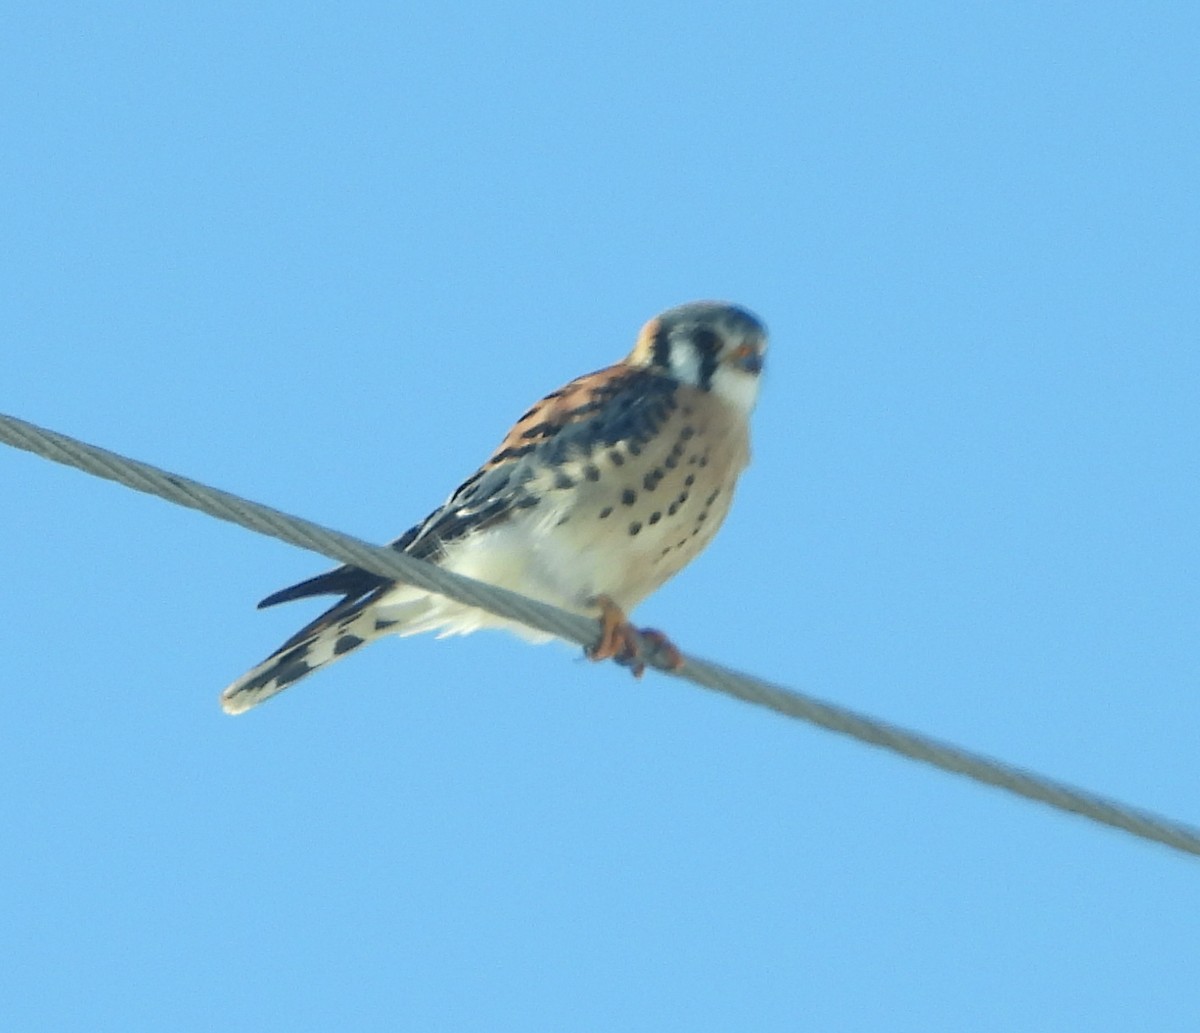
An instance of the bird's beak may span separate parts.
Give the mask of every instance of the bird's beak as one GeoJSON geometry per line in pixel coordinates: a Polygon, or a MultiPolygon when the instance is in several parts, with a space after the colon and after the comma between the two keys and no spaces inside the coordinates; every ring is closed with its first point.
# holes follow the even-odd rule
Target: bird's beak
{"type": "Polygon", "coordinates": [[[763,357],[761,353],[755,351],[751,351],[735,360],[735,363],[738,368],[748,373],[757,374],[761,372],[763,367],[763,357]]]}

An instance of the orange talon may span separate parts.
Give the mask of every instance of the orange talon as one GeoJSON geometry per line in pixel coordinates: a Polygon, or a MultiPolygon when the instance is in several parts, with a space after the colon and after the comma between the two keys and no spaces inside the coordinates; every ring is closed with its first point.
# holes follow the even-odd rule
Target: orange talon
{"type": "Polygon", "coordinates": [[[683,656],[665,634],[654,629],[645,629],[639,632],[628,620],[623,610],[606,596],[600,596],[593,603],[600,608],[601,633],[599,642],[584,652],[593,661],[612,659],[628,667],[636,678],[642,677],[645,667],[638,638],[639,634],[650,643],[652,653],[660,655],[667,666],[676,671],[683,666],[683,656]]]}
{"type": "Polygon", "coordinates": [[[632,636],[634,630],[622,609],[606,596],[599,596],[593,602],[600,610],[601,635],[598,643],[585,651],[590,659],[597,661],[614,658],[619,660],[635,657],[637,652],[635,641],[632,636]]]}

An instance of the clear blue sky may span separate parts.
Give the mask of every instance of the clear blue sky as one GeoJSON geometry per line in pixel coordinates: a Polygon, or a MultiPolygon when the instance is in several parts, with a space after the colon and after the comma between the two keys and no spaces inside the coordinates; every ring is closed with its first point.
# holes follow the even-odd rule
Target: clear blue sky
{"type": "MultiPolygon", "coordinates": [[[[0,37],[0,409],[374,540],[390,539],[444,498],[535,398],[624,354],[645,317],[694,297],[732,298],[762,315],[774,335],[750,467],[727,525],[708,554],[639,610],[689,650],[1152,809],[1200,822],[1200,140],[1200,18],[1193,4],[366,4],[22,4],[0,37]]],[[[584,663],[566,646],[531,647],[501,635],[382,642],[237,720],[221,714],[216,693],[315,612],[302,604],[256,614],[259,597],[328,565],[313,556],[8,449],[0,449],[2,694],[0,730],[0,1011],[12,1030],[444,1030],[1189,1031],[1200,1029],[1200,863],[672,681],[584,663]]]]}

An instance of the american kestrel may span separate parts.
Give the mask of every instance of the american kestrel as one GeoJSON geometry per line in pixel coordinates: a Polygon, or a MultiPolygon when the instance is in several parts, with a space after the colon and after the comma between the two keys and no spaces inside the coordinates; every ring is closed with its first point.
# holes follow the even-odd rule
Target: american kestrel
{"type": "MultiPolygon", "coordinates": [[[[489,458],[438,509],[391,544],[396,549],[454,571],[602,621],[602,640],[588,655],[595,659],[618,658],[641,673],[627,612],[701,553],[725,518],[738,477],[749,461],[749,417],[756,401],[766,345],[765,326],[746,310],[726,303],[696,302],[665,311],[645,325],[625,360],[572,381],[528,409],[489,458]]],[[[240,713],[380,636],[437,631],[442,637],[500,626],[536,643],[553,636],[356,567],[343,566],[267,596],[259,608],[310,596],[339,595],[343,598],[221,693],[226,712],[240,713]]],[[[663,635],[652,633],[667,657],[680,657],[663,635]]]]}

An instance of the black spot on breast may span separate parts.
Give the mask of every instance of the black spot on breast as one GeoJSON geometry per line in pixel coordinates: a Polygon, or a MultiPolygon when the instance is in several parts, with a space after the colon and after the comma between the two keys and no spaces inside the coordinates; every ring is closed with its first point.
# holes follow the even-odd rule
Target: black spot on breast
{"type": "Polygon", "coordinates": [[[526,495],[520,499],[514,504],[516,508],[523,509],[531,508],[539,504],[541,498],[531,495],[526,495]]]}
{"type": "Polygon", "coordinates": [[[384,632],[400,623],[398,621],[379,618],[377,618],[374,623],[374,629],[378,632],[384,632]]]}
{"type": "Polygon", "coordinates": [[[622,494],[621,499],[621,503],[626,506],[632,506],[636,501],[636,492],[631,489],[625,489],[622,494]]]}
{"type": "Polygon", "coordinates": [[[624,464],[625,460],[624,456],[619,451],[609,451],[608,456],[613,465],[618,466],[618,467],[624,464]]]}
{"type": "Polygon", "coordinates": [[[654,491],[663,477],[664,473],[662,468],[657,468],[646,474],[643,480],[643,487],[648,491],[654,491]]]}
{"type": "Polygon", "coordinates": [[[690,474],[684,479],[685,486],[690,487],[695,483],[695,474],[690,474]]]}
{"type": "Polygon", "coordinates": [[[681,492],[676,500],[679,505],[681,505],[687,501],[689,497],[689,492],[685,490],[686,491],[681,492]]]}
{"type": "Polygon", "coordinates": [[[692,416],[694,411],[692,407],[687,405],[684,405],[681,410],[684,417],[688,417],[692,416]]]}
{"type": "Polygon", "coordinates": [[[700,457],[698,464],[701,468],[708,466],[708,457],[707,453],[700,457]]]}
{"type": "Polygon", "coordinates": [[[664,466],[668,469],[673,469],[677,468],[679,457],[673,452],[668,455],[664,461],[664,466]]]}
{"type": "Polygon", "coordinates": [[[710,507],[720,494],[721,488],[716,488],[710,493],[705,502],[705,507],[710,507]]]}
{"type": "Polygon", "coordinates": [[[333,651],[335,656],[340,656],[354,649],[363,644],[364,639],[352,634],[347,633],[342,635],[336,640],[333,651]]]}
{"type": "Polygon", "coordinates": [[[641,522],[634,521],[629,526],[629,534],[635,536],[639,533],[643,526],[641,522]]]}
{"type": "Polygon", "coordinates": [[[560,471],[555,477],[554,486],[557,489],[569,489],[575,487],[576,481],[565,473],[560,471]]]}
{"type": "Polygon", "coordinates": [[[593,464],[589,463],[584,468],[583,472],[586,479],[593,482],[600,480],[600,470],[593,464]]]}
{"type": "Polygon", "coordinates": [[[640,455],[642,450],[641,442],[634,440],[629,442],[628,446],[628,450],[631,455],[636,456],[640,455]]]}
{"type": "Polygon", "coordinates": [[[685,441],[690,440],[696,433],[694,428],[690,425],[685,425],[680,432],[680,440],[685,441]]]}
{"type": "Polygon", "coordinates": [[[672,502],[669,506],[667,511],[669,516],[674,516],[678,511],[680,505],[676,502],[672,502]]]}
{"type": "Polygon", "coordinates": [[[648,519],[648,523],[652,525],[658,523],[662,516],[661,511],[654,511],[648,519]]]}
{"type": "Polygon", "coordinates": [[[605,519],[611,515],[613,511],[613,507],[609,506],[603,508],[598,515],[600,519],[605,519]]]}

